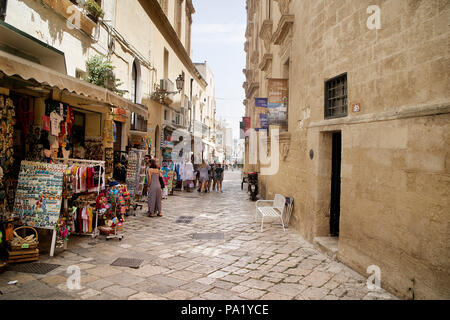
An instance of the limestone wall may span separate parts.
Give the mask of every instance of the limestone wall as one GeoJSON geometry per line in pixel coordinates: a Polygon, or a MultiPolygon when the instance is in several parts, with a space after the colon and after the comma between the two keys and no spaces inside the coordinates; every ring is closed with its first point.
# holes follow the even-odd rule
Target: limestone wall
{"type": "MultiPolygon", "coordinates": [[[[261,178],[263,195],[271,199],[276,192],[295,198],[295,210],[291,225],[311,242],[316,236],[329,236],[329,220],[331,165],[331,132],[342,131],[342,157],[341,216],[338,258],[363,274],[369,265],[378,265],[382,272],[382,285],[402,298],[450,298],[450,245],[448,229],[449,218],[450,170],[449,152],[450,148],[450,69],[449,38],[450,5],[448,1],[343,1],[276,1],[289,3],[289,14],[295,15],[295,21],[288,37],[280,46],[290,57],[289,137],[289,154],[282,158],[278,174],[261,178]],[[324,120],[324,84],[326,80],[347,72],[348,86],[348,115],[344,118],[324,120]],[[381,10],[381,30],[367,29],[367,7],[377,4],[381,10]],[[351,106],[356,103],[361,105],[361,112],[352,112],[351,106]],[[310,158],[311,149],[315,157],[310,158]]],[[[272,71],[278,72],[280,63],[286,54],[279,51],[273,58],[272,71]]]]}

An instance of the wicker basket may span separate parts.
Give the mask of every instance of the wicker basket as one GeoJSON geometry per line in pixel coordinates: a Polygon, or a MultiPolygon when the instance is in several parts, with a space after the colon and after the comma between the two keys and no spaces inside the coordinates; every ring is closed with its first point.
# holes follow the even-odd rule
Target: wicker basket
{"type": "Polygon", "coordinates": [[[9,263],[0,260],[0,274],[4,272],[5,271],[6,271],[8,264],[9,263]]]}
{"type": "Polygon", "coordinates": [[[37,248],[39,244],[38,237],[38,233],[36,229],[32,227],[26,226],[21,226],[23,227],[16,228],[14,231],[14,238],[10,241],[9,242],[9,246],[11,250],[11,251],[28,250],[32,250],[37,248]],[[35,234],[28,236],[24,236],[22,237],[18,235],[17,231],[19,231],[20,230],[30,230],[35,234]]]}

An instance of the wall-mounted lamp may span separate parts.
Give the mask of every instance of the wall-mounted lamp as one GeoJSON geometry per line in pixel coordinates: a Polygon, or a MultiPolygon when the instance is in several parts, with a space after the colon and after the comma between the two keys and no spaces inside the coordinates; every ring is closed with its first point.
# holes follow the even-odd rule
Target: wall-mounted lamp
{"type": "Polygon", "coordinates": [[[158,101],[163,102],[165,98],[169,95],[173,94],[177,94],[179,93],[183,90],[184,86],[184,77],[180,74],[176,80],[175,82],[176,84],[177,91],[167,91],[168,87],[165,83],[166,80],[161,80],[161,83],[160,88],[155,91],[152,95],[153,99],[158,101]]]}

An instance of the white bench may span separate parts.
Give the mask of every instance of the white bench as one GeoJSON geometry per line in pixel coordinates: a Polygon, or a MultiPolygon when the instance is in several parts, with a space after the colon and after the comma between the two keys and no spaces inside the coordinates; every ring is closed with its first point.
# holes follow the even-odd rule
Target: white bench
{"type": "Polygon", "coordinates": [[[283,229],[285,232],[285,228],[283,218],[285,211],[286,198],[282,195],[276,194],[274,200],[258,200],[256,203],[256,207],[255,222],[259,213],[262,217],[261,226],[261,233],[263,230],[264,217],[269,217],[280,218],[283,229]],[[268,206],[258,206],[264,203],[272,203],[268,206]]]}

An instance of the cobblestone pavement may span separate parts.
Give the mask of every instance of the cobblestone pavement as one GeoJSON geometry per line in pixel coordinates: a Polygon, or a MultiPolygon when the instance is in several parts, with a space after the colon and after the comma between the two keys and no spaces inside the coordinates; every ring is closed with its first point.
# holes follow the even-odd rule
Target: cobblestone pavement
{"type": "Polygon", "coordinates": [[[249,201],[246,193],[240,190],[240,172],[226,174],[223,193],[200,194],[196,191],[192,193],[178,193],[163,202],[163,218],[150,218],[141,213],[127,219],[124,229],[124,239],[120,241],[113,239],[106,241],[102,237],[95,239],[78,237],[71,240],[67,251],[61,251],[53,259],[42,255],[40,262],[58,264],[62,266],[45,275],[38,275],[8,271],[0,275],[0,299],[125,299],[136,300],[177,299],[213,300],[248,299],[297,299],[396,299],[383,290],[371,292],[366,288],[366,279],[342,264],[334,261],[322,254],[292,230],[283,231],[279,223],[265,223],[264,231],[260,233],[260,224],[254,222],[255,204],[249,201]],[[81,270],[81,290],[71,290],[67,289],[67,267],[76,264],[81,270]],[[144,259],[140,269],[110,266],[119,257],[144,259]],[[223,232],[225,237],[217,240],[193,240],[193,233],[212,233],[223,232]],[[179,216],[194,216],[190,224],[175,223],[179,216]],[[10,280],[19,280],[17,285],[7,285],[10,280]]]}

